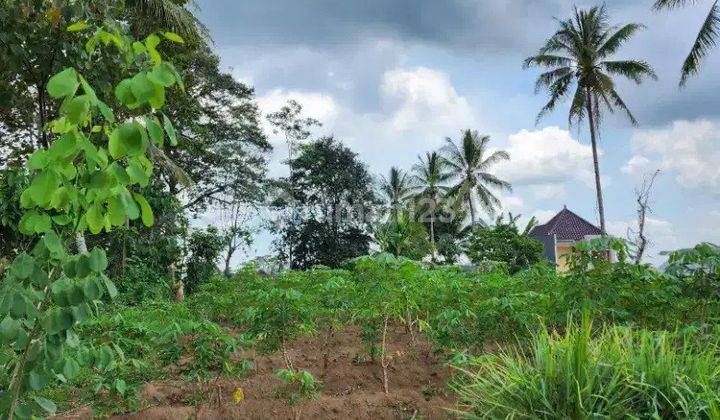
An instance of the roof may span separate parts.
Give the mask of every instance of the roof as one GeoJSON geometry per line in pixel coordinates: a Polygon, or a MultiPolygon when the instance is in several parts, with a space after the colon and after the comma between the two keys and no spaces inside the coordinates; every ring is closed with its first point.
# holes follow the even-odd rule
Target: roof
{"type": "Polygon", "coordinates": [[[545,224],[534,227],[530,234],[532,236],[550,236],[555,235],[557,240],[579,240],[583,239],[587,236],[597,235],[601,235],[602,231],[596,226],[569,210],[565,207],[545,224]]]}

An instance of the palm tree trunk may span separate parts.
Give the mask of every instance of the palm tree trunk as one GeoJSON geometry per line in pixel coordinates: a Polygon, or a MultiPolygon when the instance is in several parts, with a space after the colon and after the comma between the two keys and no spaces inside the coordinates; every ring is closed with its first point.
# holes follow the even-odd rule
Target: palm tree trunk
{"type": "Polygon", "coordinates": [[[471,223],[473,227],[475,224],[475,212],[474,207],[472,201],[472,196],[468,194],[467,199],[468,203],[471,217],[471,223]]]}
{"type": "Polygon", "coordinates": [[[433,207],[431,210],[430,229],[430,230],[432,254],[432,260],[435,261],[436,252],[435,237],[434,227],[435,213],[435,202],[433,199],[432,203],[433,207]]]}
{"type": "Polygon", "coordinates": [[[598,208],[600,220],[600,227],[602,235],[606,235],[605,215],[604,212],[603,198],[601,185],[599,163],[597,149],[596,127],[595,118],[593,111],[592,96],[589,88],[586,90],[587,94],[586,109],[587,107],[590,129],[592,150],[597,199],[598,208]]]}

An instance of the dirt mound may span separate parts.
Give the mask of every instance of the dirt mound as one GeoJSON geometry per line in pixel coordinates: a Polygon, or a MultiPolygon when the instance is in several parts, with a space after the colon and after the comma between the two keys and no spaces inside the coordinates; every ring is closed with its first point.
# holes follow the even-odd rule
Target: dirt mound
{"type": "Polygon", "coordinates": [[[239,356],[254,356],[255,366],[247,378],[222,377],[201,383],[174,381],[149,383],[139,395],[150,407],[140,412],[114,418],[119,419],[248,419],[316,419],[405,419],[416,418],[441,419],[453,417],[447,409],[454,407],[455,399],[444,386],[452,371],[432,356],[430,344],[421,339],[414,344],[410,342],[410,337],[400,326],[389,332],[388,354],[392,355],[389,371],[389,394],[385,396],[382,386],[380,362],[371,362],[359,338],[360,330],[356,327],[346,327],[334,334],[327,347],[323,346],[324,340],[318,337],[302,338],[291,344],[289,352],[296,369],[308,371],[323,384],[315,398],[306,398],[294,403],[276,394],[281,381],[273,375],[275,371],[285,367],[281,354],[261,355],[248,354],[239,356]],[[324,351],[325,347],[330,349],[325,368],[324,351]],[[242,390],[242,399],[235,403],[238,389],[242,390]]]}

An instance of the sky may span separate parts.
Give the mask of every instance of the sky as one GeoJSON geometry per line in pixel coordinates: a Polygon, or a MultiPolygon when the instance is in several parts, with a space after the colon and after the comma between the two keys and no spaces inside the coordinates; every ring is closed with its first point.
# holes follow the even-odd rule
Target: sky
{"type": "MultiPolygon", "coordinates": [[[[420,154],[441,147],[447,137],[459,139],[461,131],[469,128],[491,136],[491,146],[508,151],[512,160],[497,167],[497,174],[513,184],[513,192],[502,194],[503,210],[546,221],[565,206],[598,225],[588,130],[585,125],[569,127],[566,102],[536,124],[536,115],[548,98],[533,91],[539,69],[523,70],[521,61],[534,53],[554,31],[558,20],[571,16],[573,3],[557,0],[375,0],[353,1],[317,0],[197,0],[197,16],[208,26],[223,69],[254,88],[262,114],[278,110],[289,98],[302,103],[305,114],[324,123],[312,132],[316,136],[333,135],[357,153],[375,175],[387,173],[392,165],[409,170],[420,154]]],[[[646,260],[659,265],[661,251],[690,246],[702,241],[720,243],[720,49],[711,53],[685,88],[678,89],[680,67],[712,3],[704,0],[680,10],[656,12],[648,0],[628,1],[613,0],[605,2],[612,24],[641,23],[647,26],[620,50],[615,57],[646,60],[654,67],[659,79],[638,85],[620,80],[618,90],[640,123],[634,127],[618,113],[606,116],[601,123],[600,163],[609,233],[625,237],[637,223],[634,191],[654,170],[661,170],[652,193],[646,233],[651,241],[646,260]]],[[[266,130],[275,148],[270,161],[270,176],[287,175],[285,142],[266,130]]],[[[269,234],[261,233],[250,251],[240,259],[271,253],[269,234]]],[[[575,4],[582,9],[598,3],[579,1],[575,4]]]]}

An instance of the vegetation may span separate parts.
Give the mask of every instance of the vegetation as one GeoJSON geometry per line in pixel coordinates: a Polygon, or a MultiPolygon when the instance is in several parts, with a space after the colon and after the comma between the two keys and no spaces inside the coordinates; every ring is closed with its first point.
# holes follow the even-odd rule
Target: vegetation
{"type": "MultiPolygon", "coordinates": [[[[221,405],[228,394],[239,408],[246,394],[239,383],[269,368],[276,403],[303,404],[323,393],[340,345],[336,335],[357,339],[351,362],[372,373],[369,387],[389,403],[403,375],[399,360],[406,358],[424,375],[428,364],[452,367],[449,383],[413,377],[413,390],[424,401],[452,389],[460,404],[447,408],[466,418],[720,418],[720,247],[709,242],[669,253],[667,266],[661,271],[639,261],[647,240],[642,229],[640,250],[609,236],[575,242],[565,273],[543,260],[543,246],[528,236],[536,220],[520,228],[517,216],[501,214],[501,194],[513,187],[493,170],[510,155],[491,146],[489,137],[469,128],[439,149],[426,152],[410,170],[392,167],[386,177],[375,179],[359,156],[335,137],[314,137],[319,121],[305,116],[296,100],[265,116],[275,134],[283,135],[288,147],[288,176],[270,180],[267,173],[268,143],[252,88],[221,71],[207,31],[182,0],[88,1],[4,1],[0,16],[0,174],[0,419],[39,418],[89,405],[99,417],[147,409],[143,391],[152,383],[178,382],[195,393],[173,401],[173,405],[221,405]],[[277,255],[286,265],[267,270],[250,262],[234,271],[230,260],[254,239],[249,219],[259,222],[259,209],[271,210],[277,255]],[[199,226],[200,215],[228,222],[222,226],[199,226]],[[300,353],[311,339],[316,343],[311,355],[300,353]]],[[[639,83],[656,75],[645,61],[614,59],[617,52],[643,25],[611,26],[603,6],[575,12],[525,65],[549,68],[536,83],[551,94],[538,119],[571,95],[570,123],[588,119],[602,232],[606,230],[597,148],[602,113],[619,109],[636,122],[617,90],[615,76],[639,83]]],[[[715,2],[683,69],[682,85],[714,43],[718,20],[715,2]]],[[[685,5],[684,1],[657,1],[656,9],[685,5]]],[[[643,222],[649,200],[639,194],[643,222]]],[[[407,417],[424,417],[416,408],[407,417]]]]}

